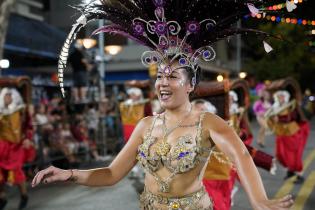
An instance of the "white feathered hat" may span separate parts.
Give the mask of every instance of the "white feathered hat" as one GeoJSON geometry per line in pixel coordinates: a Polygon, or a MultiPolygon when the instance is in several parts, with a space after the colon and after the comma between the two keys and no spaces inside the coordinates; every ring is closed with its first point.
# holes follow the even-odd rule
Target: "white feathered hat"
{"type": "Polygon", "coordinates": [[[290,97],[290,93],[288,91],[284,90],[280,90],[276,92],[275,92],[273,96],[274,98],[274,105],[272,106],[278,107],[276,106],[280,106],[280,102],[278,98],[279,96],[283,96],[284,98],[284,102],[287,103],[289,102],[290,97]]]}
{"type": "Polygon", "coordinates": [[[16,111],[16,109],[23,107],[25,105],[23,100],[19,92],[14,88],[6,88],[8,87],[1,89],[0,96],[0,110],[1,110],[5,109],[4,98],[5,95],[7,94],[11,94],[12,100],[12,102],[7,109],[11,110],[12,111],[16,111]]]}
{"type": "Polygon", "coordinates": [[[137,88],[131,88],[127,90],[127,94],[130,95],[135,94],[133,95],[140,96],[142,97],[143,96],[142,91],[141,89],[137,88]]]}

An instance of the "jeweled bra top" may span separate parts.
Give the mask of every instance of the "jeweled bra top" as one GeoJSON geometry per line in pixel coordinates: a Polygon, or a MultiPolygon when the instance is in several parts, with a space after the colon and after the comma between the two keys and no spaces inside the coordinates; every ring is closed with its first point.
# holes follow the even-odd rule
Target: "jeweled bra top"
{"type": "Polygon", "coordinates": [[[198,164],[202,162],[206,163],[214,146],[212,139],[210,148],[203,148],[201,142],[202,144],[202,123],[205,113],[202,113],[200,116],[199,122],[195,124],[190,126],[190,127],[194,126],[197,127],[197,132],[195,142],[191,134],[187,134],[183,136],[178,137],[176,143],[171,148],[167,154],[163,155],[156,151],[150,151],[150,147],[155,144],[157,144],[158,138],[153,136],[152,137],[152,133],[156,120],[162,117],[159,115],[155,116],[153,120],[152,124],[149,130],[146,134],[144,138],[143,142],[138,148],[137,159],[145,171],[149,173],[154,177],[158,184],[161,192],[165,193],[170,192],[170,182],[174,179],[175,175],[187,172],[195,168],[198,164]],[[155,173],[162,167],[164,167],[170,172],[169,176],[163,179],[155,173]]]}

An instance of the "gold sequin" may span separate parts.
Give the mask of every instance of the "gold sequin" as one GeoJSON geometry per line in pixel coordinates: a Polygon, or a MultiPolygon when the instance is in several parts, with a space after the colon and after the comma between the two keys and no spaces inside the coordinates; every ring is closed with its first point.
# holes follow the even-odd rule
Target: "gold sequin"
{"type": "Polygon", "coordinates": [[[171,208],[175,210],[175,209],[179,209],[180,206],[178,202],[172,202],[171,204],[171,208]]]}
{"type": "Polygon", "coordinates": [[[213,148],[202,148],[201,143],[202,140],[201,135],[201,123],[203,119],[204,115],[203,113],[200,117],[199,123],[192,125],[197,127],[197,133],[195,139],[189,134],[187,134],[178,138],[177,143],[173,146],[166,142],[165,135],[162,142],[157,142],[157,138],[152,136],[151,135],[154,126],[157,119],[161,119],[157,115],[153,121],[152,125],[144,139],[144,142],[138,148],[138,152],[137,159],[146,172],[150,173],[155,179],[159,187],[159,191],[165,193],[170,192],[171,183],[177,174],[184,173],[196,167],[202,160],[207,159],[205,156],[209,156],[213,148]],[[165,167],[170,173],[168,177],[161,177],[156,173],[161,167],[165,167]],[[155,144],[157,145],[152,149],[156,151],[150,151],[151,146],[155,144]]]}
{"type": "Polygon", "coordinates": [[[158,144],[156,153],[161,156],[166,156],[169,152],[171,148],[171,145],[166,142],[162,141],[164,142],[162,142],[158,144]]]}
{"type": "Polygon", "coordinates": [[[140,196],[140,206],[141,210],[154,210],[159,209],[155,206],[157,205],[164,205],[170,210],[188,209],[191,210],[213,210],[213,207],[212,202],[206,207],[202,207],[200,200],[205,196],[208,196],[206,192],[204,187],[201,188],[201,189],[196,192],[192,193],[192,194],[177,198],[173,198],[165,197],[161,195],[156,195],[150,192],[145,188],[143,192],[140,196]]]}

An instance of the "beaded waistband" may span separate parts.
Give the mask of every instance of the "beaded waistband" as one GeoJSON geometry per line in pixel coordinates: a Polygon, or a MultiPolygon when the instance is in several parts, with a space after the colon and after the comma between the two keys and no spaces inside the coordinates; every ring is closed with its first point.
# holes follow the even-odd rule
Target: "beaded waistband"
{"type": "MultiPolygon", "coordinates": [[[[169,210],[181,209],[184,207],[195,206],[199,206],[199,202],[201,199],[206,193],[206,191],[204,187],[201,188],[201,189],[191,194],[185,196],[179,197],[171,197],[171,198],[160,195],[157,195],[152,193],[146,189],[144,189],[144,191],[141,196],[140,200],[142,204],[147,205],[151,205],[155,203],[158,204],[167,205],[169,210]]],[[[212,205],[208,208],[212,210],[212,205]]],[[[197,208],[200,209],[202,208],[197,208]]]]}

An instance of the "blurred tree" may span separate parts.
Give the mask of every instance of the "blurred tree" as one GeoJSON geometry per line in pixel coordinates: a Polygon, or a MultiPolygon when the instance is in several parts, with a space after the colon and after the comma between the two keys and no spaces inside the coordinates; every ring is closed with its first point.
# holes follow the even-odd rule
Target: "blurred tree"
{"type": "Polygon", "coordinates": [[[3,55],[3,51],[4,45],[7,29],[8,24],[9,20],[9,16],[12,8],[16,1],[17,0],[0,0],[0,59],[2,59],[3,55]]]}
{"type": "Polygon", "coordinates": [[[305,27],[291,24],[281,24],[266,23],[259,26],[260,30],[268,32],[271,34],[280,35],[286,40],[284,41],[280,41],[269,37],[266,41],[275,49],[267,55],[265,51],[262,42],[256,38],[246,42],[245,50],[248,56],[244,64],[244,69],[255,76],[259,81],[277,79],[289,76],[293,77],[300,81],[304,80],[301,84],[303,89],[313,84],[314,79],[315,81],[315,64],[314,53],[311,52],[309,47],[305,43],[307,39],[305,27]],[[310,83],[305,83],[306,78],[310,83]]]}

